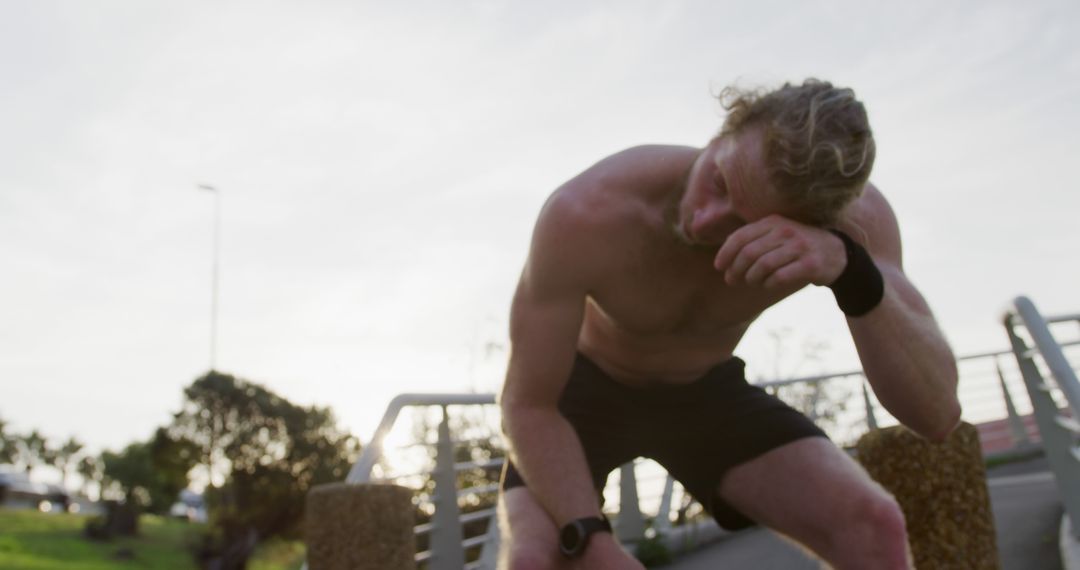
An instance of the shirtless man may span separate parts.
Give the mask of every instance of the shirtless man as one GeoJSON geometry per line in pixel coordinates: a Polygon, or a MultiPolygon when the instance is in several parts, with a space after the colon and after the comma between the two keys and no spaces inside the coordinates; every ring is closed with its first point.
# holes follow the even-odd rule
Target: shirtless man
{"type": "Polygon", "coordinates": [[[598,491],[610,470],[637,456],[652,457],[665,466],[727,529],[761,523],[801,543],[837,569],[909,569],[905,523],[897,503],[805,417],[745,381],[742,362],[732,354],[751,322],[765,309],[808,285],[830,286],[845,316],[867,377],[882,404],[905,425],[929,440],[943,440],[960,422],[955,360],[925,301],[903,273],[897,220],[882,194],[868,182],[875,147],[864,108],[851,91],[809,79],[765,94],[727,89],[721,97],[728,114],[721,131],[704,149],[668,146],[635,147],[606,158],[557,189],[540,214],[511,311],[512,354],[501,401],[512,460],[504,476],[501,508],[506,538],[503,561],[513,568],[642,569],[618,543],[600,517],[598,491]]]}

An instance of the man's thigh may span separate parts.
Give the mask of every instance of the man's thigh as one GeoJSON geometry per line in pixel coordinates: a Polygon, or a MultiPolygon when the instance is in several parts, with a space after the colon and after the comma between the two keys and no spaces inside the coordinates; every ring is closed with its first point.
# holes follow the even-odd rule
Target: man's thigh
{"type": "Polygon", "coordinates": [[[757,522],[789,536],[812,547],[828,542],[831,531],[843,526],[868,498],[882,496],[887,493],[852,459],[826,438],[810,437],[791,442],[731,469],[719,484],[719,494],[728,503],[757,522]]]}

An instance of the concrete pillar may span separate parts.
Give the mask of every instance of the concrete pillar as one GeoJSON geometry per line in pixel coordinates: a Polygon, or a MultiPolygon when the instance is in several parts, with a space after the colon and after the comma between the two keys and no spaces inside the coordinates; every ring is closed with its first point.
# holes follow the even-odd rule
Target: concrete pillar
{"type": "Polygon", "coordinates": [[[976,428],[964,422],[944,443],[934,444],[899,426],[871,431],[862,437],[855,447],[858,459],[874,479],[895,496],[904,513],[916,569],[955,570],[991,570],[1000,568],[995,533],[983,458],[976,428]]]}
{"type": "Polygon", "coordinates": [[[304,522],[308,566],[309,570],[415,570],[414,510],[411,490],[400,486],[384,484],[356,484],[335,483],[317,486],[308,493],[305,507],[304,522]]]}

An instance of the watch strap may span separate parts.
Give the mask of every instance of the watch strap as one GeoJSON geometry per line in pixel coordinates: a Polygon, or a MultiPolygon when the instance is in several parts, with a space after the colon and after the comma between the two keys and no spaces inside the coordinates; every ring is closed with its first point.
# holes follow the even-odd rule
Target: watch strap
{"type": "Polygon", "coordinates": [[[605,516],[598,517],[584,517],[570,522],[561,529],[559,542],[560,550],[565,557],[574,558],[581,556],[588,544],[590,536],[597,532],[612,532],[612,526],[605,516]]]}

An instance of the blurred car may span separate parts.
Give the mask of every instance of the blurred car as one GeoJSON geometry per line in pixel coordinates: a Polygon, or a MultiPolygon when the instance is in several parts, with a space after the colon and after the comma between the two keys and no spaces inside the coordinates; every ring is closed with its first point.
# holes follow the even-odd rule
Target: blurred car
{"type": "Polygon", "coordinates": [[[32,481],[26,472],[4,464],[0,469],[0,505],[11,508],[31,508],[46,512],[65,512],[75,508],[68,492],[60,486],[55,484],[48,484],[32,481]]]}

